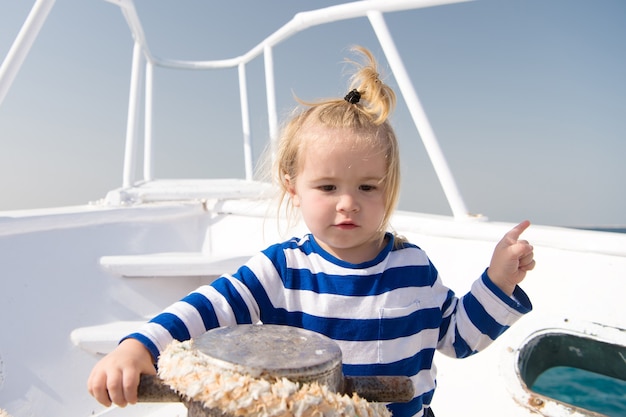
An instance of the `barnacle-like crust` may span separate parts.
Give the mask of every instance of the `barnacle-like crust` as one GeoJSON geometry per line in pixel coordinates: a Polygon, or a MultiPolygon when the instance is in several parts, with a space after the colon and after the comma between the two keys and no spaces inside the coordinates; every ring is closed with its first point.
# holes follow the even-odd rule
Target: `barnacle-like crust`
{"type": "Polygon", "coordinates": [[[194,349],[192,341],[179,342],[175,340],[162,352],[159,361],[159,376],[164,382],[186,398],[200,402],[207,408],[216,409],[234,416],[267,417],[340,417],[346,416],[371,417],[391,417],[390,411],[381,403],[369,402],[355,394],[351,396],[338,394],[329,390],[326,386],[315,383],[305,384],[293,382],[285,378],[269,381],[229,370],[221,369],[207,363],[205,356],[194,349]]]}

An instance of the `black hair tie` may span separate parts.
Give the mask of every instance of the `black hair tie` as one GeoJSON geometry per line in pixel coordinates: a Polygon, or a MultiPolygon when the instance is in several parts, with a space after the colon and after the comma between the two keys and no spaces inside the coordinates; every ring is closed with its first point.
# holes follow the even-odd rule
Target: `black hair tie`
{"type": "Polygon", "coordinates": [[[352,104],[356,104],[360,101],[361,95],[356,89],[353,89],[343,98],[348,102],[352,104]]]}

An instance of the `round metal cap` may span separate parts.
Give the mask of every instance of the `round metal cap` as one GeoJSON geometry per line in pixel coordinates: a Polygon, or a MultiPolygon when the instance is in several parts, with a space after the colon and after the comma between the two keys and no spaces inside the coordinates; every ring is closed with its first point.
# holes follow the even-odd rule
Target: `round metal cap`
{"type": "Polygon", "coordinates": [[[270,325],[240,325],[214,329],[195,339],[193,347],[206,356],[210,363],[226,369],[248,374],[253,377],[283,377],[300,382],[310,382],[314,381],[327,384],[332,388],[339,387],[342,381],[341,364],[341,350],[334,341],[318,333],[288,326],[270,325]]]}

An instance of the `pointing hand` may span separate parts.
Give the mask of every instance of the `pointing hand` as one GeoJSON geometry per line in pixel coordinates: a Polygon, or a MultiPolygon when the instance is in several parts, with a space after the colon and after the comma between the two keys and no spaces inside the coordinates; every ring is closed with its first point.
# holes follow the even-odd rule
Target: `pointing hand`
{"type": "Polygon", "coordinates": [[[506,233],[505,235],[496,246],[487,273],[492,282],[510,296],[513,292],[516,286],[525,278],[526,272],[531,270],[535,267],[535,262],[533,252],[533,247],[527,240],[519,240],[520,235],[529,227],[530,222],[525,220],[506,233]]]}

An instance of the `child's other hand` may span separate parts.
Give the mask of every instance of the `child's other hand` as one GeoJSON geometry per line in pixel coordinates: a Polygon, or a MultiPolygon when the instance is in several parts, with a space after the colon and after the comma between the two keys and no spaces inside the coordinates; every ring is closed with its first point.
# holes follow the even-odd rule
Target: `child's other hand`
{"type": "Polygon", "coordinates": [[[137,391],[141,374],[156,374],[151,354],[139,341],[130,338],[121,342],[117,347],[94,366],[87,383],[90,394],[99,402],[108,407],[113,403],[121,407],[137,403],[137,391]]]}
{"type": "Polygon", "coordinates": [[[496,246],[487,273],[492,282],[505,292],[507,295],[511,296],[516,286],[524,279],[526,272],[532,270],[536,264],[533,258],[533,247],[525,240],[519,240],[520,235],[529,227],[530,222],[527,220],[522,222],[509,231],[496,246]]]}

